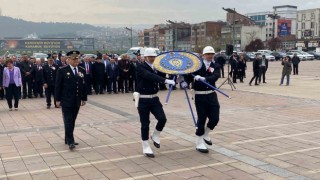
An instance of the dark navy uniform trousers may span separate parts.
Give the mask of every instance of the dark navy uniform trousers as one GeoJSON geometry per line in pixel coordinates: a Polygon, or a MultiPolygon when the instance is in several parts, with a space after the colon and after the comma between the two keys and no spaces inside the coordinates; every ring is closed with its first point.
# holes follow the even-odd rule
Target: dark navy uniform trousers
{"type": "Polygon", "coordinates": [[[165,125],[167,120],[165,114],[163,110],[162,105],[159,100],[159,97],[155,97],[153,98],[141,98],[139,99],[138,110],[140,116],[141,128],[141,136],[143,141],[147,140],[149,139],[149,135],[150,113],[152,113],[158,121],[156,126],[156,130],[161,131],[162,131],[165,125]]]}

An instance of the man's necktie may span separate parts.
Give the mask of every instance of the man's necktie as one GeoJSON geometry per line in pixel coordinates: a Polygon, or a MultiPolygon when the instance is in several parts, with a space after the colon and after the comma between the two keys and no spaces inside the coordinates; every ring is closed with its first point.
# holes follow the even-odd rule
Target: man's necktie
{"type": "Polygon", "coordinates": [[[89,65],[90,64],[86,63],[86,73],[89,74],[89,65]]]}
{"type": "Polygon", "coordinates": [[[74,70],[75,76],[77,76],[78,75],[77,70],[75,67],[74,70]]]}

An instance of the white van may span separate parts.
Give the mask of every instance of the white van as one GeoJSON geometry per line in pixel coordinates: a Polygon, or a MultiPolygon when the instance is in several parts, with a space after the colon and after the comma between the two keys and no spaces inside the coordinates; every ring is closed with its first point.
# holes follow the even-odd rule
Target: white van
{"type": "MultiPolygon", "coordinates": [[[[140,53],[143,57],[144,53],[144,52],[147,47],[134,47],[130,48],[127,52],[127,54],[136,54],[139,50],[140,52],[140,53]]],[[[157,48],[153,48],[155,49],[157,54],[160,54],[160,50],[157,48]]]]}
{"type": "Polygon", "coordinates": [[[48,55],[43,53],[33,53],[33,57],[37,60],[41,60],[39,59],[44,58],[45,60],[46,61],[47,61],[48,55]]]}
{"type": "Polygon", "coordinates": [[[256,52],[261,53],[266,53],[271,54],[273,52],[270,50],[259,50],[256,52]]]}

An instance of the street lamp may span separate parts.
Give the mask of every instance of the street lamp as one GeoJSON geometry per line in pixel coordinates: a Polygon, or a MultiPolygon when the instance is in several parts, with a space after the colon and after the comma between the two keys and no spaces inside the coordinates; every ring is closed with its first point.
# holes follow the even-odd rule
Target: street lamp
{"type": "Polygon", "coordinates": [[[281,17],[276,14],[275,15],[275,10],[273,14],[268,14],[268,17],[272,18],[273,22],[273,40],[275,37],[275,19],[279,19],[281,17]]]}
{"type": "Polygon", "coordinates": [[[194,51],[196,52],[198,49],[198,45],[197,36],[197,32],[199,28],[199,26],[198,25],[194,25],[192,29],[195,31],[195,46],[194,51]]]}
{"type": "Polygon", "coordinates": [[[232,24],[233,31],[233,35],[232,40],[234,48],[235,46],[235,14],[238,12],[236,12],[234,7],[233,9],[227,8],[223,8],[225,7],[221,8],[229,13],[233,13],[233,26],[232,24]]]}
{"type": "Polygon", "coordinates": [[[130,37],[131,41],[131,48],[133,46],[133,42],[132,33],[133,30],[131,26],[131,28],[125,27],[125,29],[131,32],[131,39],[130,37]]]}
{"type": "Polygon", "coordinates": [[[170,20],[168,20],[166,21],[174,26],[175,33],[174,31],[173,44],[173,50],[175,50],[175,46],[177,41],[177,23],[174,22],[170,20]]]}

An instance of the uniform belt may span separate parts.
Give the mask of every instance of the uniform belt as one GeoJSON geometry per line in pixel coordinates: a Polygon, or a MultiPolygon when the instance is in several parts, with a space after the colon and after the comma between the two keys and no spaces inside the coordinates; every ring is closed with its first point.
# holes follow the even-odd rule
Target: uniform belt
{"type": "Polygon", "coordinates": [[[195,94],[210,94],[216,91],[212,90],[208,90],[210,91],[194,91],[195,94]]]}
{"type": "Polygon", "coordinates": [[[140,95],[140,98],[154,98],[159,96],[157,94],[153,94],[151,95],[140,95]]]}

